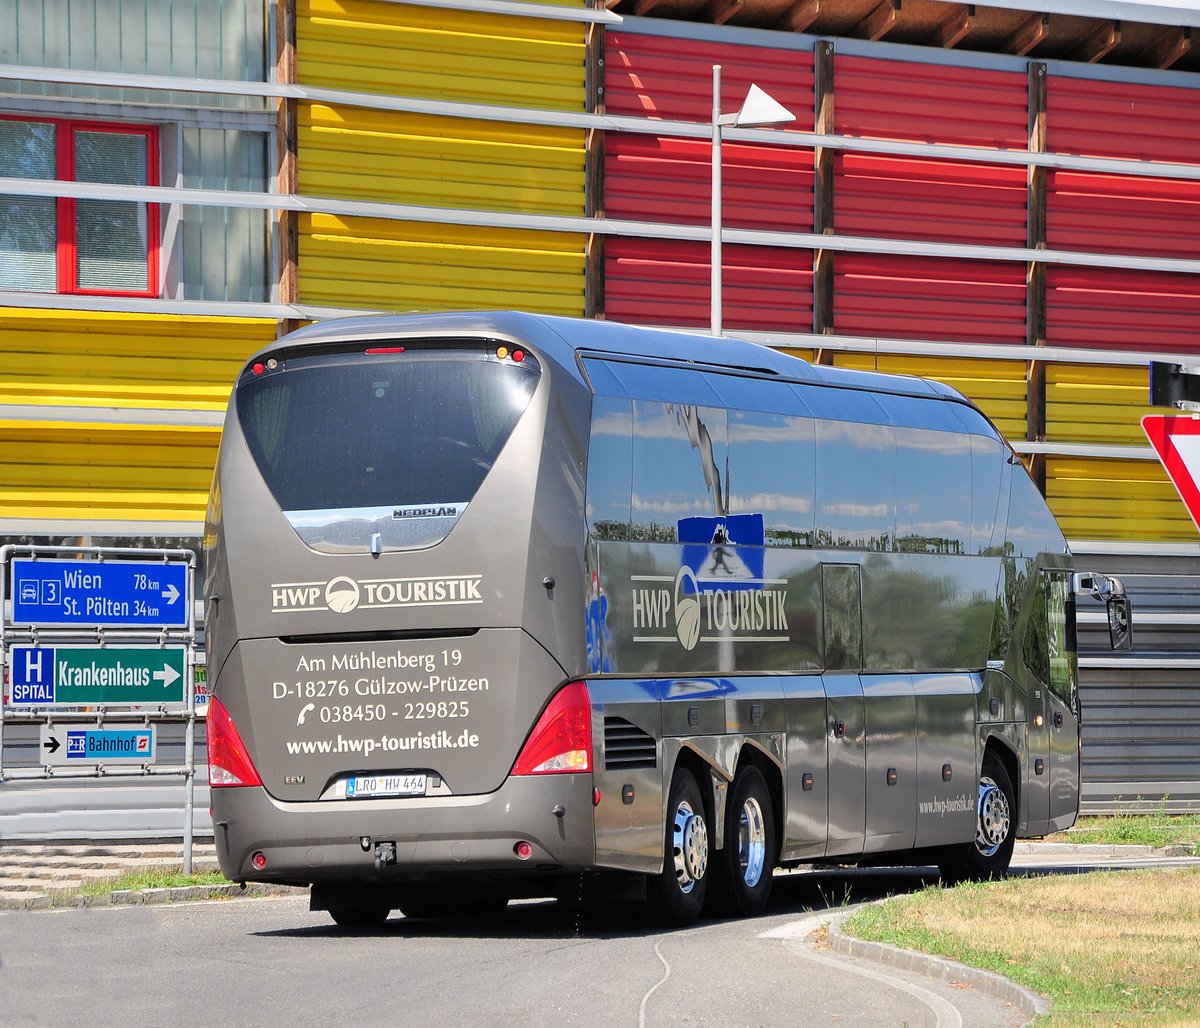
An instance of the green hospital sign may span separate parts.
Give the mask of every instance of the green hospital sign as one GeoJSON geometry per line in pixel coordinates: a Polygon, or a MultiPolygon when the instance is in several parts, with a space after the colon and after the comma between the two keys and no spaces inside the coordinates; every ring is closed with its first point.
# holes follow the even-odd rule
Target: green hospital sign
{"type": "Polygon", "coordinates": [[[12,705],[145,705],[180,704],[185,701],[186,649],[179,647],[16,646],[10,651],[11,701],[12,705]]]}

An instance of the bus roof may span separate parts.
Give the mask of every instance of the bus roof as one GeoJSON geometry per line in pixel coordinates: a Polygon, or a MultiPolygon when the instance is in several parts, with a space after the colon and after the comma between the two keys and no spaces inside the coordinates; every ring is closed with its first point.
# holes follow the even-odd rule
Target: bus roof
{"type": "Polygon", "coordinates": [[[666,361],[823,386],[970,402],[952,388],[933,380],[816,365],[761,344],[733,336],[716,337],[692,331],[639,327],[616,322],[496,310],[361,316],[341,318],[311,325],[276,341],[263,354],[297,346],[383,338],[484,336],[531,345],[539,353],[578,377],[576,355],[666,361]]]}

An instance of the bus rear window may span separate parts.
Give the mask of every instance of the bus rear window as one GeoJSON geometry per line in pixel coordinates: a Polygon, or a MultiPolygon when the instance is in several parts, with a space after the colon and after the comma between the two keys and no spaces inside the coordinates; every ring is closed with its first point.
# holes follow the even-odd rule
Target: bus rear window
{"type": "Polygon", "coordinates": [[[531,399],[540,374],[536,359],[522,352],[519,363],[505,348],[493,346],[417,347],[368,343],[360,351],[286,356],[275,366],[257,365],[244,373],[237,387],[237,407],[241,428],[256,462],[274,498],[296,525],[334,520],[351,512],[360,519],[399,518],[402,511],[439,505],[466,505],[477,491],[531,399]]]}

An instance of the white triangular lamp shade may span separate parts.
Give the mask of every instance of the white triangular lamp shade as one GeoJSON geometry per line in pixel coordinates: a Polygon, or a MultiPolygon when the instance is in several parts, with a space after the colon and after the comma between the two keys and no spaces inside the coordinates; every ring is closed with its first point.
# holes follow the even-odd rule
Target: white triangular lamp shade
{"type": "Polygon", "coordinates": [[[755,84],[751,84],[744,102],[736,118],[735,125],[743,127],[791,122],[795,120],[795,116],[767,93],[755,84]]]}

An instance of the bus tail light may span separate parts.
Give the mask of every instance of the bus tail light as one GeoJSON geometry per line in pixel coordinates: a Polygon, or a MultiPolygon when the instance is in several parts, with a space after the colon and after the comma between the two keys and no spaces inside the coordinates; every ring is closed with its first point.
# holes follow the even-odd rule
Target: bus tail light
{"type": "Polygon", "coordinates": [[[592,736],[590,699],[584,682],[574,682],[562,688],[544,711],[522,749],[512,770],[512,775],[529,775],[549,773],[578,773],[591,771],[592,736]]]}
{"type": "Polygon", "coordinates": [[[207,749],[209,769],[209,783],[211,787],[233,787],[262,786],[262,781],[228,712],[215,696],[210,696],[207,720],[207,749]]]}

